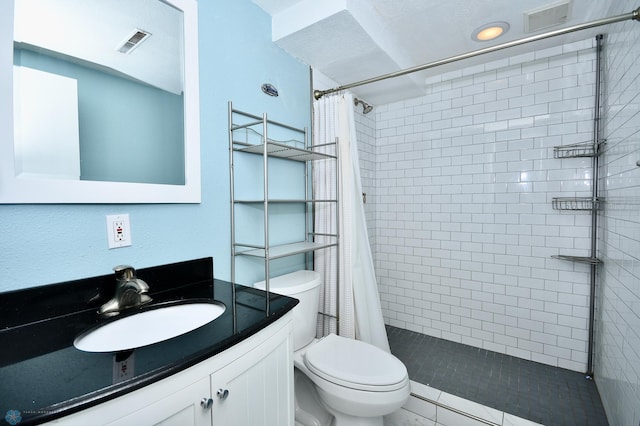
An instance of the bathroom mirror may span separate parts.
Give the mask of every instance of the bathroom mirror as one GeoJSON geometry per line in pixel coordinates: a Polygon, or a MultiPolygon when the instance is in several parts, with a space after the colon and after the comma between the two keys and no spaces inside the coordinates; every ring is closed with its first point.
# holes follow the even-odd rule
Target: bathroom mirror
{"type": "Polygon", "coordinates": [[[0,3],[0,120],[0,203],[200,203],[200,155],[197,2],[193,0],[48,0],[31,6],[32,0],[7,0],[0,3]]]}

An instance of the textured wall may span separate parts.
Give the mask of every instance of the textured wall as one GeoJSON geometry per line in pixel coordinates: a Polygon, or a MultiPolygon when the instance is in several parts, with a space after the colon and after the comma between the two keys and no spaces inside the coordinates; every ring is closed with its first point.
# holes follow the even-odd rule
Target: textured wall
{"type": "Polygon", "coordinates": [[[375,197],[369,197],[375,208],[376,266],[386,322],[392,325],[552,365],[585,372],[586,366],[589,267],[550,258],[553,253],[588,257],[590,244],[590,214],[583,212],[555,211],[551,206],[552,197],[591,195],[591,159],[553,159],[553,146],[591,140],[592,132],[595,43],[592,39],[518,56],[431,78],[426,96],[376,107],[376,146],[375,197]]]}
{"type": "MultiPolygon", "coordinates": [[[[603,105],[603,129],[607,144],[601,159],[601,193],[606,199],[605,209],[600,216],[600,256],[603,261],[599,276],[598,308],[596,333],[595,378],[611,425],[638,425],[640,421],[640,293],[640,167],[635,165],[640,158],[640,22],[629,21],[609,27],[605,41],[605,95],[603,105]]],[[[637,2],[629,0],[615,2],[610,11],[611,15],[626,13],[638,7],[637,2]]]]}

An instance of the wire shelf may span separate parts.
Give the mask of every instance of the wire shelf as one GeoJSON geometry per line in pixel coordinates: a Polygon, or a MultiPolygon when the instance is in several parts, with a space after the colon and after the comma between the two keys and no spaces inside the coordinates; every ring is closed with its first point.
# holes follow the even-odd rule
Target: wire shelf
{"type": "MultiPolygon", "coordinates": [[[[335,159],[335,155],[325,153],[316,151],[316,147],[305,147],[304,141],[293,139],[282,141],[271,139],[267,139],[266,154],[272,157],[284,158],[297,161],[305,161],[335,159]]],[[[233,146],[234,150],[260,155],[265,152],[264,141],[262,134],[250,128],[237,127],[232,130],[234,135],[233,146]]]]}
{"type": "Polygon", "coordinates": [[[585,197],[558,197],[552,199],[552,207],[554,210],[591,211],[599,210],[601,206],[603,200],[601,198],[585,197]]]}
{"type": "Polygon", "coordinates": [[[325,248],[337,246],[337,237],[333,241],[325,243],[305,242],[300,242],[274,246],[269,247],[269,254],[267,258],[267,248],[253,245],[239,243],[235,243],[235,247],[239,248],[235,251],[235,255],[242,255],[263,258],[270,260],[286,257],[298,254],[302,254],[323,249],[325,248]]]}
{"type": "Polygon", "coordinates": [[[566,158],[589,157],[594,157],[596,154],[596,145],[592,142],[581,142],[581,143],[559,146],[554,147],[554,158],[566,158]]]}
{"type": "Polygon", "coordinates": [[[593,257],[572,256],[566,255],[552,255],[551,257],[556,259],[569,261],[581,263],[592,264],[596,264],[601,263],[600,259],[593,257]]]}

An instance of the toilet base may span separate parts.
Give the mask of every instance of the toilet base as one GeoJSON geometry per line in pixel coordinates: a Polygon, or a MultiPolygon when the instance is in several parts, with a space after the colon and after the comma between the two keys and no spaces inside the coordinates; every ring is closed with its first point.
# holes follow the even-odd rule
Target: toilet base
{"type": "Polygon", "coordinates": [[[331,426],[383,426],[383,417],[354,417],[350,416],[340,413],[334,413],[334,419],[331,426]]]}
{"type": "Polygon", "coordinates": [[[356,417],[341,413],[334,412],[325,405],[319,396],[316,388],[312,381],[302,372],[298,368],[294,368],[294,374],[295,380],[294,384],[295,394],[295,421],[296,426],[383,426],[383,417],[356,417]]]}
{"type": "Polygon", "coordinates": [[[321,403],[313,382],[303,373],[298,368],[294,368],[294,375],[295,411],[295,416],[296,426],[332,426],[333,416],[321,403]]]}
{"type": "Polygon", "coordinates": [[[345,413],[345,411],[353,413],[353,408],[359,405],[343,401],[340,397],[336,397],[333,393],[329,393],[321,388],[316,388],[320,400],[328,411],[333,415],[334,419],[331,426],[383,426],[383,416],[392,412],[399,408],[401,404],[396,404],[386,405],[380,401],[375,401],[383,395],[370,395],[375,402],[372,406],[366,407],[360,405],[357,411],[362,412],[363,416],[356,416],[345,413]],[[365,416],[369,414],[373,416],[365,416]]]}

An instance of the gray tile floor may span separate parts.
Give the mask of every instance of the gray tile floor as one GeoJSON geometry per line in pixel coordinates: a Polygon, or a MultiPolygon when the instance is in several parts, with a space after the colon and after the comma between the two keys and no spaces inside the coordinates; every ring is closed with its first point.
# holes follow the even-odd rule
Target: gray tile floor
{"type": "Polygon", "coordinates": [[[460,397],[545,425],[582,426],[609,425],[594,381],[586,379],[584,374],[542,364],[393,327],[387,325],[387,332],[392,353],[405,363],[410,379],[460,397]]]}

